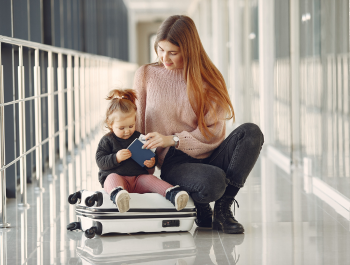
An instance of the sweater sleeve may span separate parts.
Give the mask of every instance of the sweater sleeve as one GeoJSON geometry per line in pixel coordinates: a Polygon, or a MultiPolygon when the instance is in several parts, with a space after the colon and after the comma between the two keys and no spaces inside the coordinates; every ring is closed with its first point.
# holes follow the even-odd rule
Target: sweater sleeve
{"type": "Polygon", "coordinates": [[[207,126],[209,130],[213,135],[207,140],[201,132],[198,126],[192,132],[185,131],[180,132],[175,134],[179,137],[179,144],[177,148],[178,149],[197,159],[208,157],[214,149],[215,149],[222,143],[225,138],[226,123],[221,112],[218,115],[218,119],[216,122],[216,116],[207,114],[205,118],[207,126]]]}
{"type": "Polygon", "coordinates": [[[100,170],[104,170],[105,171],[114,168],[118,167],[120,164],[117,162],[116,157],[116,153],[112,153],[112,144],[110,143],[109,142],[107,138],[102,138],[98,146],[96,153],[96,162],[100,170]]]}
{"type": "Polygon", "coordinates": [[[145,76],[146,66],[141,66],[135,73],[133,88],[137,93],[138,98],[136,102],[137,109],[136,130],[143,134],[145,134],[145,113],[146,105],[147,91],[146,87],[145,76]]]}

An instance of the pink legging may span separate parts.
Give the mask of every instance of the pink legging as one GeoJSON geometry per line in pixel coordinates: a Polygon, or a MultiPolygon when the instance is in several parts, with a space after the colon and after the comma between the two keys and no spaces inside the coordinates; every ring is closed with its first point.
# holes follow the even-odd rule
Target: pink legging
{"type": "Polygon", "coordinates": [[[171,187],[173,187],[172,185],[160,179],[153,175],[148,175],[148,174],[136,176],[123,176],[113,173],[108,175],[104,183],[104,187],[105,191],[109,194],[114,189],[119,186],[123,187],[127,191],[130,193],[157,193],[165,197],[166,190],[171,187]]]}

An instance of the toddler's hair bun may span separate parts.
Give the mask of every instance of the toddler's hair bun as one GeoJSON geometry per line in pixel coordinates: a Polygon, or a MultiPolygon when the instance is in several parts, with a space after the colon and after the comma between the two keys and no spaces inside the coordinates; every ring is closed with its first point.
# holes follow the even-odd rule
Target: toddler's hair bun
{"type": "Polygon", "coordinates": [[[109,100],[130,100],[134,105],[135,103],[137,98],[135,90],[131,89],[115,89],[110,91],[106,99],[109,100]]]}
{"type": "Polygon", "coordinates": [[[114,99],[124,99],[126,97],[122,96],[114,96],[113,100],[114,99]]]}

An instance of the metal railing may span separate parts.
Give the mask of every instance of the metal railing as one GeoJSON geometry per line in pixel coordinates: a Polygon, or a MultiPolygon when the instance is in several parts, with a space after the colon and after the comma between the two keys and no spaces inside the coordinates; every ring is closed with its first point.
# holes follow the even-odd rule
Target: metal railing
{"type": "MultiPolygon", "coordinates": [[[[51,174],[55,175],[56,161],[56,152],[58,148],[59,159],[66,160],[66,145],[68,152],[73,152],[75,147],[89,140],[89,136],[98,128],[105,109],[102,101],[112,87],[130,87],[137,65],[102,56],[94,55],[13,38],[0,36],[0,168],[0,193],[1,197],[0,214],[0,227],[9,227],[6,218],[6,170],[15,163],[20,163],[20,207],[28,207],[27,200],[27,182],[26,157],[35,151],[37,191],[42,191],[43,163],[42,146],[48,143],[48,166],[51,170],[51,174]],[[19,136],[16,142],[19,147],[19,152],[12,161],[5,162],[6,148],[5,123],[5,106],[13,106],[15,119],[18,124],[14,129],[19,136]],[[34,121],[35,135],[35,142],[32,147],[27,148],[26,139],[26,123],[27,119],[34,121]],[[12,51],[12,63],[4,66],[2,63],[1,50],[3,46],[12,51]],[[33,88],[34,95],[26,96],[26,90],[25,73],[26,67],[31,68],[29,79],[33,88]],[[43,138],[42,132],[43,116],[47,111],[47,137],[43,138]],[[4,95],[5,90],[12,90],[14,96],[11,101],[5,102],[4,95]],[[14,79],[12,87],[4,87],[4,78],[14,79]],[[4,67],[9,67],[13,69],[11,77],[4,76],[4,67]],[[25,66],[23,61],[34,56],[33,65],[25,66]],[[14,51],[18,52],[18,62],[17,73],[15,70],[14,51]],[[35,112],[26,113],[26,104],[31,103],[35,112]],[[42,107],[42,100],[47,100],[47,104],[42,107]],[[55,145],[57,136],[59,145],[55,145]],[[42,83],[42,79],[47,81],[42,83]]],[[[76,176],[81,182],[82,176],[76,176]]]]}

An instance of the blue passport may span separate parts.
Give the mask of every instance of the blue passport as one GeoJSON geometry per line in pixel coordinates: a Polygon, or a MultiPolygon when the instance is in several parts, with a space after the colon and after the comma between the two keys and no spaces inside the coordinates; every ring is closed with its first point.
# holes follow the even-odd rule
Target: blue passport
{"type": "Polygon", "coordinates": [[[135,161],[142,167],[144,167],[144,161],[149,160],[156,155],[149,149],[142,149],[143,144],[144,145],[139,139],[135,139],[128,147],[127,149],[130,150],[132,155],[131,158],[135,161]]]}

